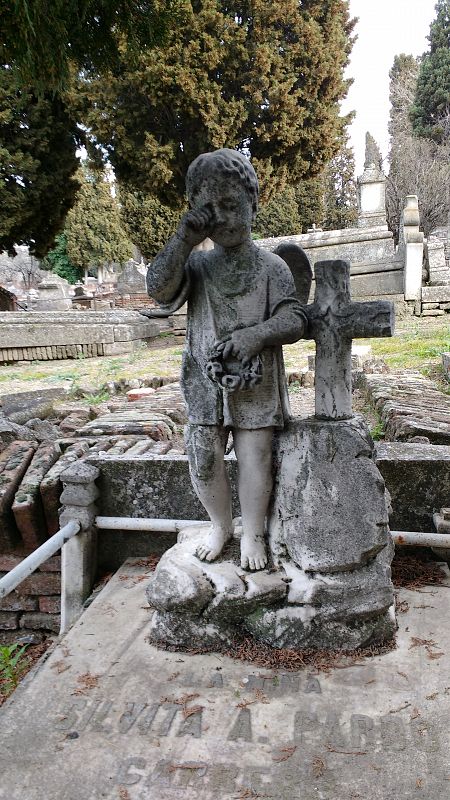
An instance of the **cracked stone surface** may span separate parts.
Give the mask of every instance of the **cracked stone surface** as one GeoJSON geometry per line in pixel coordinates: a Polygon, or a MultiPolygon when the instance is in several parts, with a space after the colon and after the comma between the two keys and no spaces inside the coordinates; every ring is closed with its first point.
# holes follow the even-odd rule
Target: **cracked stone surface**
{"type": "Polygon", "coordinates": [[[373,444],[364,421],[359,417],[344,421],[293,420],[277,437],[275,452],[275,485],[273,506],[269,524],[270,546],[277,563],[287,556],[302,569],[308,572],[336,572],[352,570],[369,563],[389,542],[388,519],[388,508],[384,482],[373,460],[373,444]]]}
{"type": "Polygon", "coordinates": [[[307,573],[287,559],[276,567],[252,573],[244,570],[239,566],[239,546],[240,524],[235,522],[234,537],[224,550],[219,560],[211,563],[201,561],[194,554],[209,524],[187,527],[180,532],[177,544],[163,555],[146,590],[148,602],[156,609],[150,628],[150,641],[164,646],[208,648],[231,642],[237,634],[250,634],[259,640],[278,648],[327,647],[331,649],[360,647],[392,638],[396,625],[392,609],[394,598],[389,572],[394,547],[391,541],[369,565],[357,570],[335,573],[307,573]]]}

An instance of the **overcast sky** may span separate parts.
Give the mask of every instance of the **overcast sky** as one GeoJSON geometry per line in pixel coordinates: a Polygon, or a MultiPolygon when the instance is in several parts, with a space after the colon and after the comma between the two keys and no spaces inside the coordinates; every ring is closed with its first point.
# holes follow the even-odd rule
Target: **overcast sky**
{"type": "Polygon", "coordinates": [[[429,48],[427,38],[430,23],[435,16],[434,8],[436,0],[350,0],[350,10],[352,17],[359,17],[355,30],[358,37],[352,51],[350,63],[347,74],[355,80],[342,106],[343,112],[356,110],[356,117],[350,129],[351,141],[354,146],[357,176],[362,173],[364,159],[364,143],[365,133],[368,129],[380,146],[383,156],[387,156],[389,142],[387,129],[389,112],[389,71],[392,66],[395,55],[402,53],[420,55],[429,48]]]}

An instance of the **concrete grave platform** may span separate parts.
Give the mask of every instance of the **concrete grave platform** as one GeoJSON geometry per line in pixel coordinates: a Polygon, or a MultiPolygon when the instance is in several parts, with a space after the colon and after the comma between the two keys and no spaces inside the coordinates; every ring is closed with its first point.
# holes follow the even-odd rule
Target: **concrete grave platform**
{"type": "Polygon", "coordinates": [[[409,612],[399,614],[400,627],[397,650],[329,673],[271,671],[216,654],[196,655],[158,651],[146,642],[150,614],[143,596],[148,577],[144,563],[129,560],[106,586],[78,622],[0,711],[0,799],[12,800],[227,800],[259,797],[275,800],[356,800],[360,798],[407,800],[448,800],[450,785],[450,627],[442,622],[450,614],[450,576],[441,587],[425,587],[419,592],[401,590],[401,599],[409,604],[409,612]]]}

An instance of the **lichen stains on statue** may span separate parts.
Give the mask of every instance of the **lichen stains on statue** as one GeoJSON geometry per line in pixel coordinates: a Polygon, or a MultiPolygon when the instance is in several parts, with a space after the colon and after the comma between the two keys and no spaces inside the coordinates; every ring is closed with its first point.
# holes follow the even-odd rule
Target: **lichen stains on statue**
{"type": "Polygon", "coordinates": [[[155,259],[147,273],[148,293],[159,302],[176,308],[188,301],[188,320],[181,383],[188,410],[187,447],[192,483],[211,520],[211,526],[196,554],[203,561],[214,561],[232,534],[231,491],[224,463],[224,451],[231,430],[239,469],[238,490],[242,516],[241,565],[244,569],[260,570],[266,567],[265,520],[272,487],[272,441],[274,429],[283,427],[289,413],[281,345],[296,341],[306,333],[307,319],[297,295],[292,273],[284,260],[273,253],[256,247],[251,240],[251,228],[258,206],[258,180],[249,160],[235,150],[223,149],[202,155],[190,165],[187,176],[187,188],[190,210],[184,215],[175,234],[155,259]],[[206,252],[193,249],[209,236],[215,248],[206,252]]]}

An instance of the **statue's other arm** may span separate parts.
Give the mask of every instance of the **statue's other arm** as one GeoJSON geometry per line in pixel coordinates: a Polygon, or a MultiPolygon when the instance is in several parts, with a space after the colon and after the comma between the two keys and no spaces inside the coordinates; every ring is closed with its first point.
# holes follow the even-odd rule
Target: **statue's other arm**
{"type": "MultiPolygon", "coordinates": [[[[223,352],[224,358],[232,354],[243,360],[248,360],[266,347],[277,346],[294,342],[305,336],[308,325],[306,313],[297,298],[293,279],[287,265],[279,258],[274,266],[268,291],[270,303],[270,316],[265,321],[249,327],[236,330],[224,341],[223,352]]],[[[268,257],[275,258],[271,253],[268,257]]]]}
{"type": "Polygon", "coordinates": [[[148,294],[158,302],[164,304],[170,303],[176,296],[182,286],[186,267],[192,248],[204,240],[208,235],[212,226],[212,214],[208,207],[204,206],[203,208],[192,210],[184,215],[175,234],[157,255],[148,269],[146,281],[148,294]]]}

